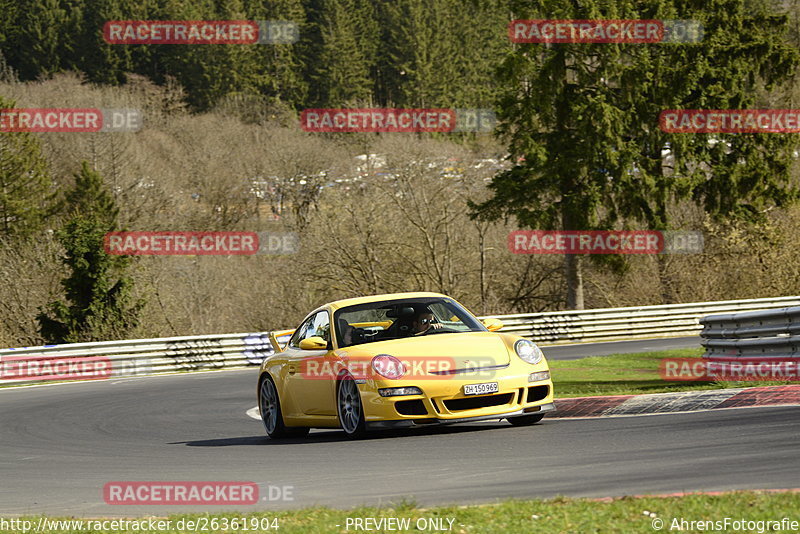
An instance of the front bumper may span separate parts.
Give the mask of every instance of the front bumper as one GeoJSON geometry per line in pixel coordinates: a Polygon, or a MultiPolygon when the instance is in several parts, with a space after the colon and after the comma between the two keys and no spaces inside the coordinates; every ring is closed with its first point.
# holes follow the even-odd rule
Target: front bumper
{"type": "Polygon", "coordinates": [[[546,404],[521,409],[510,412],[497,414],[458,418],[443,419],[439,418],[430,418],[410,419],[386,421],[375,421],[366,423],[369,429],[378,429],[401,428],[434,424],[450,424],[481,421],[492,420],[499,420],[519,416],[530,415],[545,412],[551,412],[556,410],[555,404],[551,402],[546,404]]]}
{"type": "Polygon", "coordinates": [[[555,410],[553,399],[553,387],[551,379],[529,382],[529,373],[548,369],[544,366],[525,369],[525,374],[481,375],[450,377],[444,380],[391,381],[366,383],[360,386],[366,424],[373,426],[396,426],[398,422],[413,425],[437,423],[453,423],[507,418],[555,410]],[[464,386],[484,382],[498,382],[498,391],[490,394],[474,395],[464,395],[464,386]],[[380,397],[378,390],[384,387],[413,387],[417,387],[422,391],[422,395],[380,397]],[[385,425],[389,421],[393,425],[385,425]]]}

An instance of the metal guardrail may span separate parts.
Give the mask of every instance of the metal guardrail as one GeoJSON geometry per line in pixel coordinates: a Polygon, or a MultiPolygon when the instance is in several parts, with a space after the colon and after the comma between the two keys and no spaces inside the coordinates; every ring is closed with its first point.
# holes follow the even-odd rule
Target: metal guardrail
{"type": "Polygon", "coordinates": [[[6,349],[0,350],[0,385],[39,383],[45,381],[118,378],[176,372],[210,370],[260,365],[264,358],[274,353],[267,333],[241,333],[236,334],[210,335],[68,344],[6,349]]]}
{"type": "Polygon", "coordinates": [[[544,344],[604,341],[642,338],[690,336],[699,334],[702,329],[699,319],[713,313],[735,312],[777,308],[800,304],[800,296],[708,302],[620,308],[611,308],[512,315],[492,315],[504,322],[503,332],[511,332],[544,344]]]}
{"type": "Polygon", "coordinates": [[[701,333],[702,343],[706,348],[705,358],[723,360],[745,358],[764,360],[782,360],[800,358],[800,305],[771,310],[742,313],[711,315],[700,319],[704,328],[701,333]]]}
{"type": "MultiPolygon", "coordinates": [[[[260,365],[264,358],[274,353],[267,332],[114,341],[6,349],[0,350],[0,385],[40,383],[46,381],[117,378],[174,372],[212,370],[260,365]]],[[[781,297],[777,298],[650,306],[489,316],[504,321],[503,332],[514,333],[544,344],[697,335],[701,329],[699,319],[711,313],[777,308],[800,304],[800,297],[781,297]]],[[[282,342],[289,338],[285,331],[277,338],[282,342]]]]}

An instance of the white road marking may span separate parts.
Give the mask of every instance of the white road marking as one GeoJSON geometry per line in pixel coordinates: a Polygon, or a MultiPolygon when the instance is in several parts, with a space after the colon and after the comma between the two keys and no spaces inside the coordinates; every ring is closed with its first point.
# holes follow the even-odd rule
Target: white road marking
{"type": "Polygon", "coordinates": [[[261,418],[258,406],[256,406],[246,411],[246,415],[250,417],[259,421],[261,421],[261,418]]]}
{"type": "Polygon", "coordinates": [[[639,413],[669,413],[698,411],[704,409],[712,409],[744,390],[744,388],[732,388],[730,389],[702,391],[672,392],[665,394],[650,394],[636,395],[616,406],[605,411],[603,415],[623,415],[639,413]],[[670,407],[686,409],[671,410],[670,407]]]}

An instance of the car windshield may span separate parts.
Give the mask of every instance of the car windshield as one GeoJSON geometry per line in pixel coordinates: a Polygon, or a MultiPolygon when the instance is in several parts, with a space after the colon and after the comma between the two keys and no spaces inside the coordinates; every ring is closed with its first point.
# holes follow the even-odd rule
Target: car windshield
{"type": "Polygon", "coordinates": [[[486,331],[485,327],[464,308],[451,299],[435,297],[372,302],[343,308],[335,312],[334,317],[337,343],[340,348],[360,344],[427,335],[477,331],[486,331]]]}

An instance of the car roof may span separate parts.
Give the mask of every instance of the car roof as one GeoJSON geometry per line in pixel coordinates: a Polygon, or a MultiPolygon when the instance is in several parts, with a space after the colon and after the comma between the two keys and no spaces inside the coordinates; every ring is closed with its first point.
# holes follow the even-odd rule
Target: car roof
{"type": "Polygon", "coordinates": [[[396,300],[412,298],[431,297],[450,298],[445,295],[431,292],[407,292],[403,293],[396,293],[376,295],[352,298],[335,301],[328,304],[333,310],[345,307],[355,305],[373,302],[377,302],[391,300],[396,300]]]}

